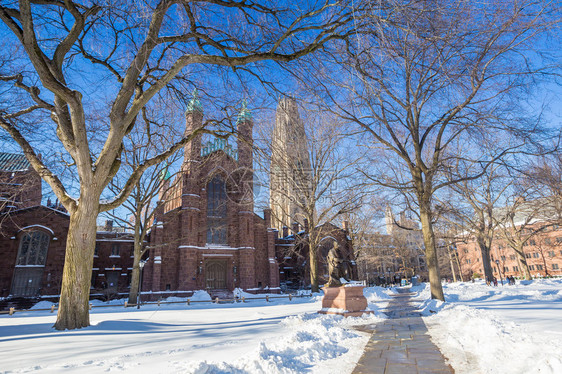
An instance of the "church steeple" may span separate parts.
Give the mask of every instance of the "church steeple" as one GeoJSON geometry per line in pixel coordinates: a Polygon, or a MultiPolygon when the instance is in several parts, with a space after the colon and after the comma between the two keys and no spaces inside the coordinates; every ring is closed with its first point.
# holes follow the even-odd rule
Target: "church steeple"
{"type": "MultiPolygon", "coordinates": [[[[192,95],[192,99],[188,102],[185,113],[186,123],[184,135],[186,137],[192,134],[197,129],[202,127],[203,112],[202,105],[199,99],[199,94],[197,89],[194,89],[192,95]]],[[[184,167],[188,165],[191,162],[198,162],[201,157],[201,145],[202,135],[198,135],[184,146],[184,167]]]]}
{"type": "Polygon", "coordinates": [[[237,124],[241,122],[248,121],[252,120],[252,114],[247,105],[247,101],[245,98],[242,102],[242,106],[237,118],[237,124]]]}
{"type": "Polygon", "coordinates": [[[238,159],[240,166],[244,166],[250,169],[253,169],[253,121],[251,112],[248,108],[246,100],[243,100],[241,109],[237,118],[237,130],[238,138],[237,136],[238,159]]]}
{"type": "Polygon", "coordinates": [[[186,109],[186,117],[188,113],[194,112],[198,112],[203,113],[203,108],[200,100],[199,99],[199,91],[195,88],[192,93],[192,98],[188,103],[186,109]]]}

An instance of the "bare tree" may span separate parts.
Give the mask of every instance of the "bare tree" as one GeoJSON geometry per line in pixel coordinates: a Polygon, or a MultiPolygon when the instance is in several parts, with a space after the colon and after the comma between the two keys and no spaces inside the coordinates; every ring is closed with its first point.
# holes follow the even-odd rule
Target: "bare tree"
{"type": "Polygon", "coordinates": [[[17,2],[3,2],[0,7],[1,33],[19,53],[11,74],[3,75],[0,81],[13,83],[13,87],[3,99],[11,99],[22,93],[25,98],[10,111],[0,113],[0,124],[19,145],[33,167],[50,186],[70,215],[70,221],[59,309],[55,328],[61,330],[89,326],[89,289],[96,234],[96,218],[99,213],[113,209],[124,202],[145,170],[172,155],[195,136],[205,131],[204,127],[196,129],[162,153],[142,161],[116,196],[108,201],[100,201],[100,196],[119,169],[124,137],[135,127],[137,116],[157,95],[164,94],[178,75],[191,82],[244,65],[251,74],[251,67],[268,60],[289,62],[315,51],[331,40],[345,38],[350,31],[348,24],[353,14],[340,3],[315,3],[306,8],[265,5],[253,2],[197,1],[172,0],[127,2],[38,1],[24,0],[17,2]],[[35,116],[44,122],[47,113],[56,129],[56,137],[79,181],[77,196],[73,196],[65,184],[38,156],[38,148],[34,147],[22,127],[25,118],[35,116]],[[92,141],[94,135],[103,145],[97,148],[92,141]]]}
{"type": "Polygon", "coordinates": [[[449,212],[441,216],[454,226],[456,232],[460,232],[464,236],[475,240],[480,251],[485,278],[493,279],[493,272],[490,254],[493,242],[497,238],[500,225],[505,217],[501,217],[499,210],[504,200],[508,196],[514,180],[507,175],[505,170],[500,164],[489,165],[486,172],[479,179],[461,181],[450,186],[453,194],[447,196],[447,200],[440,198],[440,206],[449,212]]]}
{"type": "Polygon", "coordinates": [[[533,190],[536,196],[544,203],[549,215],[549,221],[553,224],[562,225],[562,153],[558,147],[556,151],[537,158],[527,169],[525,184],[526,188],[533,190]]]}
{"type": "Polygon", "coordinates": [[[380,223],[384,217],[384,206],[383,201],[375,197],[375,192],[371,190],[369,195],[365,196],[364,203],[359,209],[341,215],[338,220],[343,226],[343,222],[347,222],[349,229],[349,235],[354,244],[354,257],[358,259],[364,256],[371,246],[372,238],[378,231],[380,223]]]}
{"type": "Polygon", "coordinates": [[[354,176],[360,159],[357,155],[347,151],[343,145],[345,138],[340,132],[341,126],[332,118],[315,113],[315,119],[308,120],[306,133],[285,133],[286,139],[299,139],[300,146],[305,152],[305,160],[285,152],[278,152],[276,147],[282,147],[284,142],[278,138],[268,144],[262,155],[262,163],[271,165],[271,189],[275,188],[280,201],[273,201],[279,208],[280,215],[287,216],[307,229],[304,245],[308,247],[308,262],[311,287],[314,293],[319,291],[318,252],[322,239],[325,233],[321,226],[333,222],[340,217],[354,211],[362,205],[366,190],[362,188],[360,180],[354,176]],[[289,200],[290,204],[282,203],[289,200]],[[275,154],[276,158],[271,157],[275,154]]]}
{"type": "Polygon", "coordinates": [[[500,224],[499,236],[504,239],[506,243],[516,254],[520,270],[525,279],[530,280],[532,277],[526,258],[526,247],[535,242],[537,235],[545,231],[557,222],[557,220],[551,220],[552,214],[550,210],[550,200],[544,200],[537,197],[534,191],[526,188],[524,183],[519,183],[515,191],[507,200],[505,208],[501,209],[504,217],[500,224]]]}
{"type": "Polygon", "coordinates": [[[29,164],[25,165],[25,159],[23,155],[6,153],[2,155],[2,166],[0,166],[0,233],[2,233],[3,225],[4,221],[10,218],[10,213],[15,210],[37,205],[41,205],[41,179],[34,170],[30,168],[29,164]]]}
{"type": "MultiPolygon", "coordinates": [[[[173,176],[170,171],[170,165],[179,159],[180,153],[176,153],[165,162],[148,169],[138,181],[134,187],[128,199],[123,203],[122,208],[116,212],[112,210],[104,213],[121,227],[132,232],[134,241],[133,250],[133,263],[128,304],[137,304],[140,276],[140,269],[139,264],[145,253],[149,249],[145,242],[150,229],[159,223],[154,221],[156,210],[153,205],[157,202],[162,205],[165,201],[157,200],[161,197],[165,197],[168,190],[174,187],[175,183],[169,184],[173,176]]],[[[148,153],[159,153],[148,147],[136,147],[130,152],[123,152],[123,165],[120,172],[108,186],[108,190],[114,193],[122,188],[122,180],[127,178],[127,174],[136,169],[142,160],[149,158],[148,153]]],[[[176,178],[175,182],[180,181],[176,178]]]]}
{"type": "Polygon", "coordinates": [[[385,12],[374,9],[365,13],[356,37],[343,47],[344,53],[327,54],[313,67],[318,78],[312,81],[311,86],[326,104],[326,109],[337,113],[364,132],[365,141],[371,142],[372,148],[394,162],[395,168],[391,170],[375,165],[364,173],[376,184],[401,191],[410,196],[421,221],[431,289],[431,298],[444,299],[439,273],[434,228],[434,194],[442,188],[465,180],[479,177],[483,172],[470,174],[470,164],[489,164],[507,151],[498,149],[491,160],[480,153],[477,145],[504,131],[505,137],[510,138],[509,149],[515,149],[525,143],[506,134],[516,134],[529,140],[538,127],[526,122],[518,107],[518,93],[532,83],[530,78],[540,72],[543,66],[536,67],[537,38],[559,19],[549,18],[557,9],[553,2],[518,1],[478,3],[462,0],[439,3],[423,1],[404,2],[394,1],[384,3],[391,9],[385,12]],[[458,153],[461,144],[473,144],[469,152],[458,153]],[[460,157],[468,167],[459,170],[454,167],[460,157]],[[334,69],[344,69],[347,73],[336,73],[334,69]]]}

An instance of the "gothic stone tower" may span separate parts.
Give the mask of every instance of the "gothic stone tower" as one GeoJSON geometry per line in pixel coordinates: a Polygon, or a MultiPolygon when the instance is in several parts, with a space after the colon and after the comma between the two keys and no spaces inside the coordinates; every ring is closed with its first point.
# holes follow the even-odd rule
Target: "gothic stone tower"
{"type": "Polygon", "coordinates": [[[311,193],[310,174],[311,169],[307,146],[307,140],[304,125],[299,115],[296,100],[288,97],[282,97],[277,105],[276,122],[272,142],[272,156],[270,172],[270,203],[272,211],[272,226],[282,232],[284,227],[291,227],[294,222],[304,224],[304,219],[302,207],[307,195],[311,193]]]}

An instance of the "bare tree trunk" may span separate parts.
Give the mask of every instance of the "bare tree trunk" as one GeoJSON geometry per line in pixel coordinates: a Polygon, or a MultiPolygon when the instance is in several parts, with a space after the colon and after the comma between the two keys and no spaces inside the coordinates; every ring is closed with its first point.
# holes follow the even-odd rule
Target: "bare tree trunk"
{"type": "Polygon", "coordinates": [[[543,260],[544,267],[545,273],[545,277],[548,277],[549,275],[548,271],[547,264],[543,251],[541,249],[540,254],[541,252],[541,256],[543,260]]]}
{"type": "MultiPolygon", "coordinates": [[[[319,292],[318,275],[318,265],[317,246],[315,240],[309,240],[309,258],[310,272],[311,292],[319,292]]],[[[312,232],[309,236],[309,238],[312,237],[312,232]]]]}
{"type": "Polygon", "coordinates": [[[142,204],[135,204],[137,208],[135,212],[135,221],[133,229],[134,230],[133,263],[133,267],[131,277],[131,281],[129,293],[129,298],[128,303],[133,304],[137,303],[139,287],[140,277],[140,268],[139,264],[143,253],[142,248],[143,242],[145,235],[143,235],[143,227],[141,227],[141,223],[139,218],[142,213],[142,204]]]}
{"type": "Polygon", "coordinates": [[[422,227],[422,232],[424,241],[426,258],[428,269],[430,286],[431,298],[445,301],[442,287],[439,272],[436,247],[435,246],[435,239],[431,219],[431,215],[429,209],[429,202],[420,201],[420,215],[422,227]]]}
{"type": "Polygon", "coordinates": [[[75,211],[70,213],[70,221],[66,245],[65,260],[57,320],[54,326],[56,330],[75,329],[89,326],[89,299],[96,235],[96,221],[99,209],[99,196],[85,198],[90,194],[84,193],[75,211]]]}
{"type": "Polygon", "coordinates": [[[136,254],[135,257],[132,271],[131,276],[131,280],[129,294],[128,303],[131,304],[137,304],[138,298],[139,285],[140,275],[140,270],[139,263],[136,259],[136,254]]]}
{"type": "Polygon", "coordinates": [[[140,269],[139,264],[141,259],[142,253],[142,245],[135,235],[133,267],[131,277],[131,282],[130,286],[128,304],[135,304],[137,303],[139,287],[140,277],[140,269]]]}
{"type": "Polygon", "coordinates": [[[464,282],[462,270],[460,262],[458,255],[458,253],[455,253],[455,261],[456,261],[459,272],[459,276],[461,280],[461,282],[464,282]]]}
{"type": "Polygon", "coordinates": [[[490,248],[485,242],[483,238],[478,238],[477,236],[477,241],[481,254],[483,264],[484,272],[484,277],[488,277],[486,278],[490,280],[494,277],[492,269],[491,261],[490,256],[490,248]]]}
{"type": "Polygon", "coordinates": [[[523,250],[522,246],[518,246],[518,248],[513,248],[517,255],[519,263],[521,267],[521,272],[524,276],[526,280],[532,280],[532,276],[529,269],[525,256],[524,250],[523,250]]]}
{"type": "Polygon", "coordinates": [[[450,246],[447,246],[447,253],[449,258],[450,266],[454,282],[457,282],[456,272],[455,272],[453,260],[451,253],[451,251],[450,246]]]}

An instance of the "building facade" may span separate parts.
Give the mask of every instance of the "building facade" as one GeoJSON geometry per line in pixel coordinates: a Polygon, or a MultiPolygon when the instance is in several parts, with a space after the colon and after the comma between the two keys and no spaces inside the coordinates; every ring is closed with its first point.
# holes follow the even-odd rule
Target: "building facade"
{"type": "MultiPolygon", "coordinates": [[[[14,298],[57,297],[60,293],[65,255],[66,240],[70,221],[69,216],[62,206],[57,202],[53,204],[48,200],[47,205],[41,205],[42,192],[40,178],[31,167],[23,155],[0,153],[0,180],[5,204],[0,215],[1,224],[0,247],[0,298],[14,298]]],[[[93,265],[91,296],[103,298],[113,295],[128,293],[128,287],[132,269],[132,256],[133,241],[130,234],[119,233],[108,227],[97,232],[95,255],[93,265]]]]}
{"type": "MultiPolygon", "coordinates": [[[[237,119],[237,145],[233,146],[223,139],[214,139],[202,146],[202,136],[198,136],[185,146],[181,171],[174,180],[166,179],[155,217],[156,223],[150,234],[149,259],[144,270],[143,290],[159,293],[173,292],[178,293],[201,289],[207,290],[212,294],[228,293],[236,288],[254,291],[279,290],[279,270],[275,255],[275,231],[270,228],[270,214],[266,211],[263,219],[254,212],[253,189],[253,121],[248,110],[243,108],[237,119]]],[[[202,126],[203,112],[195,97],[190,104],[186,113],[186,134],[202,126]]]]}
{"type": "MultiPolygon", "coordinates": [[[[529,236],[523,246],[525,260],[533,277],[562,276],[562,228],[558,225],[536,223],[527,227],[525,235],[529,236]],[[536,231],[543,224],[544,229],[536,231]]],[[[490,251],[492,270],[494,276],[498,279],[508,276],[524,277],[522,265],[516,253],[499,234],[494,240],[490,251]]],[[[484,277],[484,270],[481,251],[474,237],[470,237],[457,243],[456,247],[459,260],[461,271],[465,279],[473,277],[484,277]]]]}
{"type": "MultiPolygon", "coordinates": [[[[237,119],[237,135],[235,145],[222,138],[203,139],[201,134],[185,145],[183,161],[180,170],[174,178],[164,174],[161,181],[163,187],[157,204],[152,227],[145,244],[148,248],[143,258],[142,291],[146,298],[159,298],[173,295],[186,296],[197,290],[206,290],[214,296],[230,296],[236,287],[251,292],[280,292],[280,280],[285,288],[309,285],[307,228],[292,224],[293,233],[289,236],[288,227],[277,230],[271,209],[265,209],[262,217],[254,212],[253,181],[253,119],[245,104],[237,119]]],[[[41,205],[41,181],[21,155],[4,157],[0,153],[0,177],[5,177],[5,209],[2,214],[0,242],[0,298],[56,298],[60,293],[70,217],[59,203],[41,205]],[[29,182],[25,186],[19,182],[24,176],[29,182]]],[[[113,227],[110,221],[98,229],[92,271],[91,296],[108,299],[129,293],[133,261],[134,240],[131,234],[113,227]]],[[[327,279],[326,253],[336,242],[356,273],[352,244],[346,230],[327,224],[321,228],[325,236],[319,245],[321,284],[327,279]]],[[[203,126],[203,109],[196,97],[189,103],[186,113],[186,135],[203,126]]],[[[296,104],[284,102],[290,107],[296,110],[296,104]]],[[[285,223],[293,220],[286,217],[285,223]]]]}
{"type": "Polygon", "coordinates": [[[278,104],[276,115],[276,121],[272,139],[270,178],[270,204],[272,211],[273,227],[280,231],[285,227],[292,227],[294,222],[298,222],[303,226],[305,217],[301,211],[307,195],[311,193],[310,173],[311,167],[304,124],[300,117],[296,100],[289,97],[282,97],[278,104]]]}

